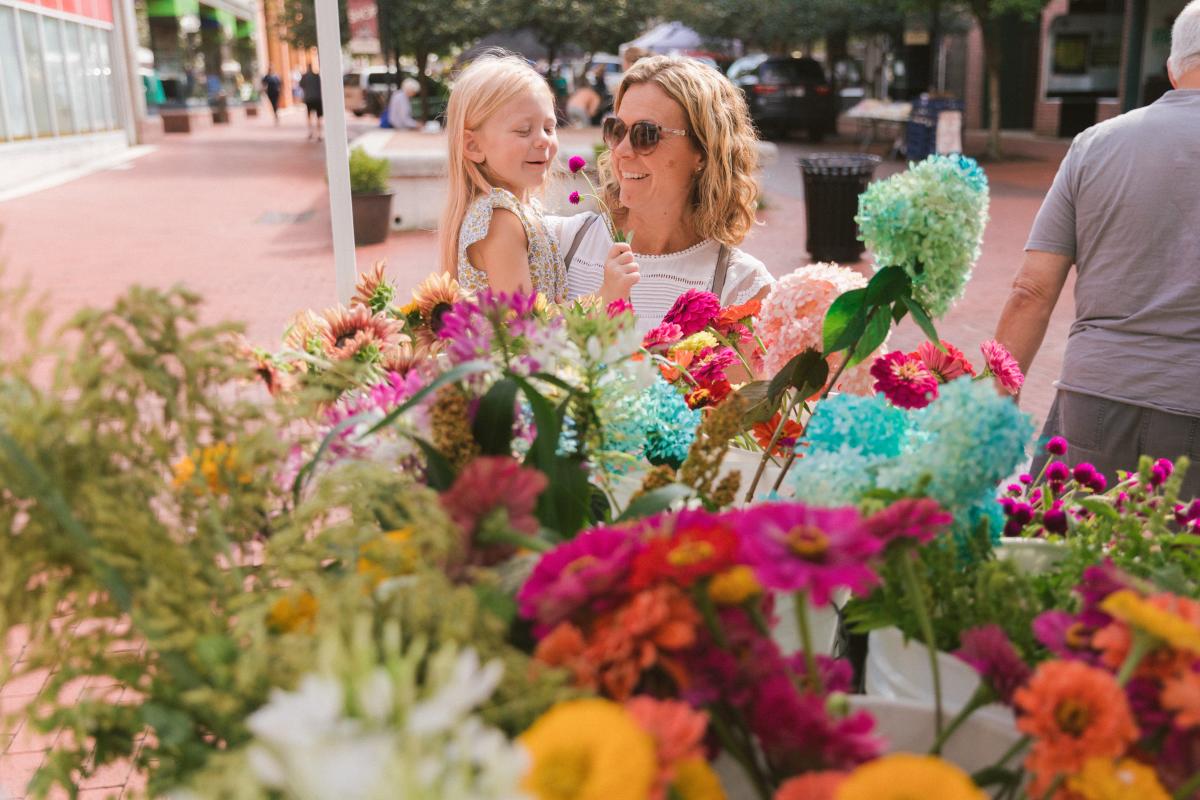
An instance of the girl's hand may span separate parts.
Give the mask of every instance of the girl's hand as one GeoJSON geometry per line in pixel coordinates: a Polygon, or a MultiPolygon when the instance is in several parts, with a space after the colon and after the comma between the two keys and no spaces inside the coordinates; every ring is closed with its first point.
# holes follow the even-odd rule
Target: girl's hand
{"type": "Polygon", "coordinates": [[[639,268],[628,243],[615,243],[609,251],[604,267],[604,275],[600,295],[605,306],[618,299],[630,300],[630,289],[640,280],[639,268]]]}

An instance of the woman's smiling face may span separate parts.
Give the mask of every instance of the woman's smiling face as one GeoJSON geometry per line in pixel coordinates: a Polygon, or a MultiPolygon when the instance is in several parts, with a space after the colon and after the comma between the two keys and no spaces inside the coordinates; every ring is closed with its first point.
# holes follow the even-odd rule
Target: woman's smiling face
{"type": "MultiPolygon", "coordinates": [[[[690,137],[664,132],[656,148],[649,155],[639,155],[631,147],[628,136],[614,149],[611,164],[620,188],[619,203],[634,213],[643,213],[656,209],[679,209],[681,214],[688,204],[696,174],[702,163],[702,155],[690,137]]],[[[684,109],[655,83],[640,83],[629,87],[623,95],[617,117],[628,127],[639,121],[653,122],[665,129],[690,130],[684,109]]]]}

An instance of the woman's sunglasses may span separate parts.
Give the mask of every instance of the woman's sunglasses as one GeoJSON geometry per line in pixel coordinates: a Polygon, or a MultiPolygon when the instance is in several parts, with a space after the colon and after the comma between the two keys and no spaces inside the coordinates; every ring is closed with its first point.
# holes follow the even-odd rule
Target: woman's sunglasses
{"type": "Polygon", "coordinates": [[[616,117],[609,117],[603,122],[602,133],[603,139],[610,150],[615,151],[628,134],[631,148],[639,155],[646,156],[655,150],[664,134],[683,136],[690,135],[686,130],[666,128],[656,123],[645,120],[638,121],[629,126],[616,117]]]}

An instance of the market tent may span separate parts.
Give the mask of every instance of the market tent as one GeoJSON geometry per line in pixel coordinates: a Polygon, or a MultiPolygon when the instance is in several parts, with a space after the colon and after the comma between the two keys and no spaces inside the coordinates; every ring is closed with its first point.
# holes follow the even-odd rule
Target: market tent
{"type": "Polygon", "coordinates": [[[696,50],[703,46],[703,39],[698,33],[681,22],[675,21],[659,24],[635,39],[620,46],[621,53],[631,47],[639,47],[659,54],[671,54],[679,51],[696,50]]]}

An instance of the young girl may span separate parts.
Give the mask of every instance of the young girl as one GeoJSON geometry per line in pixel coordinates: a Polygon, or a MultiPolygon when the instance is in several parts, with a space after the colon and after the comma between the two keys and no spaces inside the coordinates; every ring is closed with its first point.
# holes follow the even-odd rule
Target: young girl
{"type": "Polygon", "coordinates": [[[549,234],[540,205],[531,195],[542,186],[552,169],[558,149],[554,100],[548,83],[521,59],[513,55],[489,54],[478,59],[461,74],[453,88],[447,110],[447,131],[449,142],[449,195],[440,230],[440,264],[443,271],[455,275],[465,290],[537,291],[553,302],[563,302],[566,297],[565,268],[555,239],[549,234]]]}

